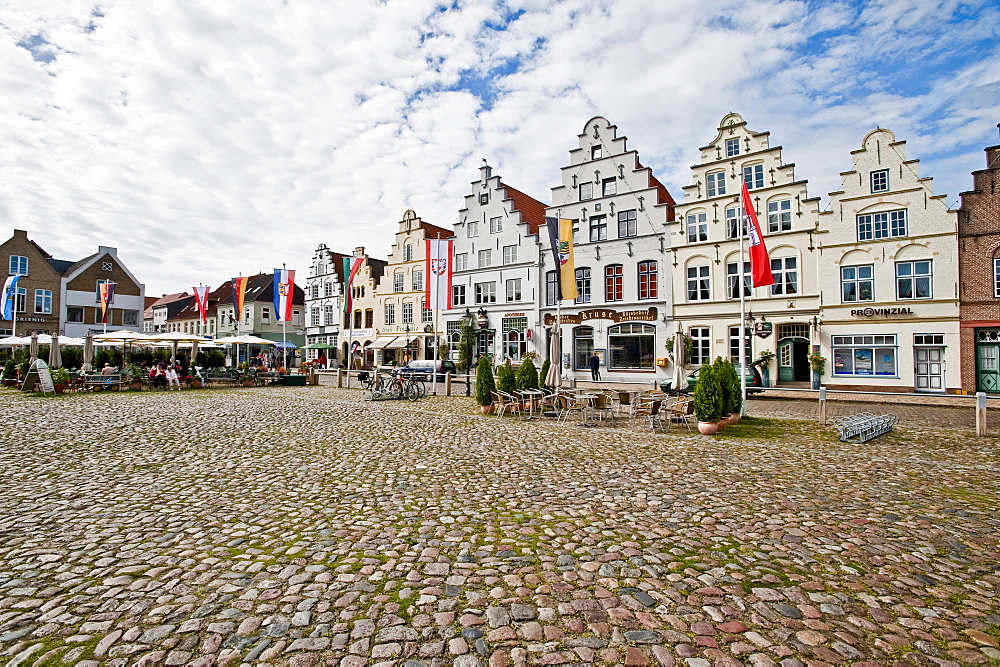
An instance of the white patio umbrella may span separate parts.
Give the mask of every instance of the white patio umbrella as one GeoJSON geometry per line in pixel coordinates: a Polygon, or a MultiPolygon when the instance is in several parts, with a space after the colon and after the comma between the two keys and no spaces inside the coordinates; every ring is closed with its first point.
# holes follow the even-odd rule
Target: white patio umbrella
{"type": "Polygon", "coordinates": [[[215,342],[222,344],[235,344],[237,347],[236,362],[239,363],[239,345],[248,345],[252,344],[261,345],[274,345],[275,341],[261,338],[247,334],[237,336],[232,336],[216,339],[215,342]]]}
{"type": "Polygon", "coordinates": [[[23,346],[29,344],[31,340],[30,337],[23,337],[12,336],[0,339],[0,346],[23,346]]]}
{"type": "Polygon", "coordinates": [[[62,358],[58,334],[52,337],[52,341],[50,344],[48,364],[50,368],[58,368],[62,366],[62,358]]]}
{"type": "Polygon", "coordinates": [[[176,331],[159,334],[149,336],[150,342],[164,342],[170,344],[171,350],[171,365],[176,360],[178,345],[181,343],[196,343],[201,340],[201,336],[176,331]]]}
{"type": "Polygon", "coordinates": [[[30,356],[29,363],[32,363],[38,359],[38,347],[39,343],[37,334],[32,334],[30,341],[30,356]]]}
{"type": "Polygon", "coordinates": [[[125,360],[127,345],[138,342],[149,342],[151,337],[141,333],[125,330],[116,330],[92,336],[95,344],[107,344],[122,343],[123,361],[125,360]]]}
{"type": "Polygon", "coordinates": [[[92,332],[88,331],[86,336],[84,345],[82,370],[86,373],[94,372],[92,363],[94,355],[94,337],[92,332]]]}
{"type": "Polygon", "coordinates": [[[675,334],[673,348],[673,362],[672,387],[674,391],[678,392],[684,390],[688,387],[685,359],[685,339],[683,331],[679,323],[675,334]]]}
{"type": "Polygon", "coordinates": [[[544,381],[545,385],[554,389],[562,386],[561,357],[561,335],[559,326],[555,325],[552,330],[549,354],[550,365],[544,381]]]}

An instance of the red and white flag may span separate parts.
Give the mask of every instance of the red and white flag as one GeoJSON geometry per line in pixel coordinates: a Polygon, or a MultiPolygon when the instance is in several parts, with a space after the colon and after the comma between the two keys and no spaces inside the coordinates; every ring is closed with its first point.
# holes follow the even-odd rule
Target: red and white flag
{"type": "Polygon", "coordinates": [[[274,269],[274,278],[273,282],[274,290],[273,299],[277,321],[290,321],[292,318],[292,309],[295,284],[295,271],[284,269],[274,269]]]}
{"type": "Polygon", "coordinates": [[[208,286],[201,285],[197,287],[193,287],[194,297],[199,313],[202,325],[207,325],[207,299],[209,290],[208,286]]]}
{"type": "Polygon", "coordinates": [[[749,253],[753,287],[760,287],[774,284],[773,278],[770,267],[770,261],[758,219],[745,181],[742,185],[742,202],[747,222],[746,229],[749,241],[749,253]]]}
{"type": "Polygon", "coordinates": [[[353,300],[352,289],[353,281],[361,266],[364,260],[364,257],[343,257],[344,272],[346,283],[344,287],[343,304],[343,313],[351,313],[353,309],[353,300]]]}
{"type": "Polygon", "coordinates": [[[117,283],[107,281],[100,284],[100,290],[99,294],[100,298],[100,303],[102,314],[102,323],[106,324],[108,323],[110,307],[113,301],[115,291],[117,283]]]}
{"type": "Polygon", "coordinates": [[[452,256],[453,240],[432,239],[426,241],[426,267],[425,300],[426,308],[430,310],[449,310],[452,306],[452,256]]]}

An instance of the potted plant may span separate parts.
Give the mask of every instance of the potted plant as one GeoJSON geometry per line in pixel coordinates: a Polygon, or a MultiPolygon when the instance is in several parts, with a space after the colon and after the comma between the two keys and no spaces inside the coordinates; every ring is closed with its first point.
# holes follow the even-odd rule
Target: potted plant
{"type": "Polygon", "coordinates": [[[808,356],[809,365],[812,372],[812,389],[819,389],[820,385],[820,378],[824,371],[825,367],[826,358],[820,354],[818,347],[814,347],[813,351],[808,356]]]}
{"type": "Polygon", "coordinates": [[[741,382],[735,365],[729,360],[722,360],[720,377],[724,398],[724,412],[728,415],[726,424],[734,424],[739,422],[742,416],[743,396],[741,382]]]}
{"type": "Polygon", "coordinates": [[[494,378],[492,367],[492,360],[490,355],[483,354],[477,363],[476,382],[476,398],[477,402],[481,407],[482,414],[487,415],[492,413],[492,392],[496,390],[496,384],[494,378]]]}
{"type": "Polygon", "coordinates": [[[759,367],[761,374],[763,387],[770,387],[769,374],[771,360],[775,357],[775,354],[769,350],[765,350],[760,353],[758,358],[753,365],[759,367]]]}
{"type": "Polygon", "coordinates": [[[516,376],[512,367],[508,362],[500,366],[496,374],[496,383],[498,391],[508,394],[514,395],[517,388],[516,376]]]}
{"type": "Polygon", "coordinates": [[[58,394],[63,394],[70,381],[70,375],[68,370],[62,367],[51,369],[51,375],[55,391],[58,394]]]}
{"type": "Polygon", "coordinates": [[[193,372],[188,376],[185,379],[189,387],[193,389],[201,388],[203,383],[201,378],[198,374],[196,369],[189,369],[193,372]]]}
{"type": "Polygon", "coordinates": [[[526,356],[516,373],[517,387],[520,389],[539,389],[539,375],[533,360],[532,356],[526,356]]]}
{"type": "Polygon", "coordinates": [[[123,372],[123,379],[127,379],[129,389],[133,391],[140,391],[143,386],[143,380],[149,375],[143,367],[136,363],[128,363],[123,372]]]}
{"type": "Polygon", "coordinates": [[[695,413],[698,424],[699,432],[703,434],[714,434],[718,432],[718,422],[723,416],[722,394],[717,375],[712,365],[706,363],[700,369],[698,375],[698,381],[695,387],[693,396],[695,413]]]}
{"type": "Polygon", "coordinates": [[[16,386],[18,382],[16,365],[13,359],[8,359],[4,366],[2,375],[3,377],[3,384],[8,387],[12,386],[16,386]]]}
{"type": "Polygon", "coordinates": [[[548,375],[548,372],[550,368],[551,362],[549,358],[546,358],[543,362],[541,367],[539,371],[539,386],[543,386],[548,375]]]}

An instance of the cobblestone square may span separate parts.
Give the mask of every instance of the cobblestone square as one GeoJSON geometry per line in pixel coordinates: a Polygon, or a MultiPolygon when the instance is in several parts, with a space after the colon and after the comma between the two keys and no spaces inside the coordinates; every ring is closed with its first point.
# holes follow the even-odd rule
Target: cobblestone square
{"type": "Polygon", "coordinates": [[[974,439],[967,430],[901,425],[894,433],[864,444],[840,443],[833,428],[809,422],[745,421],[713,439],[673,425],[669,434],[652,435],[638,427],[595,428],[480,416],[469,399],[436,397],[416,403],[364,403],[359,391],[324,387],[93,394],[48,398],[0,392],[0,665],[500,665],[586,663],[609,665],[784,665],[987,664],[1000,662],[1000,455],[996,438],[974,439]]]}

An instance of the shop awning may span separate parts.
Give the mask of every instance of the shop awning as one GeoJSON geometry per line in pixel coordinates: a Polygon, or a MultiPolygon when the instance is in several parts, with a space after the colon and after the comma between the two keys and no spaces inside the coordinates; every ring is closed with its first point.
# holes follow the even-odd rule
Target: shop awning
{"type": "Polygon", "coordinates": [[[393,343],[398,339],[392,335],[387,337],[379,337],[374,340],[368,347],[379,349],[388,348],[394,347],[393,343]]]}
{"type": "Polygon", "coordinates": [[[402,349],[406,347],[408,342],[412,345],[415,341],[416,337],[411,335],[408,339],[406,336],[398,337],[390,344],[386,346],[386,349],[402,349]]]}

